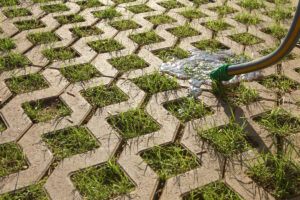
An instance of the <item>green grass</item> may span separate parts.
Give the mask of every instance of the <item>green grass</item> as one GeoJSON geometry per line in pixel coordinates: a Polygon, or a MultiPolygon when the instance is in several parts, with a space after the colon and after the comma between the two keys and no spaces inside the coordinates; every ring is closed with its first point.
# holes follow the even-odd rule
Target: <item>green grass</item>
{"type": "Polygon", "coordinates": [[[6,130],[7,128],[2,118],[1,117],[0,115],[0,133],[6,130]]]}
{"type": "Polygon", "coordinates": [[[126,72],[131,70],[142,69],[149,66],[149,64],[145,62],[145,61],[135,54],[130,54],[130,55],[114,58],[110,59],[109,62],[113,67],[122,72],[126,72]]]}
{"type": "Polygon", "coordinates": [[[294,11],[292,7],[280,6],[276,6],[274,10],[271,10],[267,12],[267,15],[273,19],[277,21],[279,21],[292,18],[293,14],[294,11]]]}
{"type": "Polygon", "coordinates": [[[257,91],[253,89],[245,87],[243,84],[236,85],[228,87],[220,85],[214,84],[213,85],[213,92],[216,96],[220,98],[230,105],[235,106],[247,105],[254,102],[259,100],[259,95],[257,91]]]}
{"type": "Polygon", "coordinates": [[[163,1],[158,3],[159,5],[167,9],[168,10],[178,8],[185,6],[179,2],[175,0],[166,0],[168,1],[163,1]]]}
{"type": "Polygon", "coordinates": [[[200,5],[209,3],[211,1],[207,0],[191,0],[191,2],[193,2],[196,7],[200,6],[200,5]]]}
{"type": "Polygon", "coordinates": [[[118,115],[112,116],[107,119],[108,122],[114,127],[119,130],[120,135],[125,139],[128,139],[140,136],[157,131],[161,128],[160,127],[144,110],[140,109],[133,109],[126,112],[121,113],[118,115]]]}
{"type": "Polygon", "coordinates": [[[23,68],[29,65],[30,63],[30,61],[24,56],[20,54],[16,53],[10,53],[2,57],[0,57],[0,72],[4,71],[11,70],[18,68],[23,68]]]}
{"type": "Polygon", "coordinates": [[[98,107],[104,107],[109,105],[119,103],[128,100],[128,96],[121,90],[116,86],[115,85],[109,86],[105,86],[101,85],[96,87],[90,88],[84,91],[82,91],[82,94],[91,105],[98,107]]]}
{"type": "Polygon", "coordinates": [[[72,33],[77,37],[82,38],[80,37],[85,37],[93,35],[99,35],[103,33],[103,31],[98,28],[94,26],[86,26],[82,27],[75,27],[71,29],[72,33]]]}
{"type": "Polygon", "coordinates": [[[215,20],[209,21],[203,24],[204,26],[213,31],[217,32],[226,30],[231,27],[230,25],[226,23],[223,19],[217,19],[219,20],[215,20]]]}
{"type": "MultiPolygon", "coordinates": [[[[276,47],[270,47],[272,48],[267,48],[259,52],[259,53],[263,55],[267,55],[273,52],[278,48],[276,47]]],[[[287,56],[282,59],[284,61],[296,59],[298,56],[294,53],[292,52],[287,55],[287,56]]]]}
{"type": "Polygon", "coordinates": [[[198,189],[194,190],[190,192],[185,196],[184,195],[183,200],[200,200],[198,199],[205,200],[242,200],[239,196],[238,194],[237,194],[232,190],[224,183],[220,181],[216,181],[208,184],[198,189]]]}
{"type": "Polygon", "coordinates": [[[142,4],[140,5],[128,6],[127,9],[132,12],[136,14],[147,12],[153,11],[154,10],[146,5],[142,4]]]}
{"type": "Polygon", "coordinates": [[[104,53],[116,51],[124,49],[124,46],[115,40],[113,39],[103,39],[105,40],[100,40],[89,42],[88,45],[94,50],[98,53],[104,53]]]}
{"type": "Polygon", "coordinates": [[[84,17],[80,16],[82,15],[76,14],[70,14],[72,15],[68,15],[58,16],[54,18],[62,25],[66,24],[75,23],[83,22],[85,21],[84,17]]]}
{"type": "Polygon", "coordinates": [[[206,17],[206,15],[197,9],[193,9],[195,8],[191,9],[188,9],[180,12],[181,15],[190,20],[194,19],[203,18],[201,17],[206,17]]]}
{"type": "Polygon", "coordinates": [[[92,150],[99,147],[99,145],[97,141],[89,132],[85,127],[80,126],[76,126],[45,134],[42,136],[43,140],[47,145],[53,153],[56,160],[60,161],[65,158],[70,157],[77,154],[81,154],[92,150]]]}
{"type": "Polygon", "coordinates": [[[4,6],[2,7],[7,6],[14,6],[19,4],[20,3],[19,0],[0,0],[0,5],[1,7],[4,6]]]}
{"type": "Polygon", "coordinates": [[[14,42],[11,38],[0,38],[0,53],[1,51],[4,52],[10,51],[10,50],[15,48],[16,46],[14,42]]]}
{"type": "Polygon", "coordinates": [[[56,0],[32,0],[34,4],[35,3],[45,3],[54,1],[56,0]]]}
{"type": "Polygon", "coordinates": [[[199,101],[192,97],[183,97],[185,98],[178,99],[174,101],[168,102],[164,104],[164,107],[180,120],[182,123],[187,122],[193,119],[198,119],[205,116],[206,115],[212,114],[212,110],[203,103],[204,102],[199,101]]]}
{"type": "Polygon", "coordinates": [[[271,89],[276,89],[280,92],[283,93],[290,92],[299,88],[300,84],[284,76],[274,75],[272,75],[265,78],[258,82],[261,84],[265,86],[266,88],[271,89]]]}
{"type": "Polygon", "coordinates": [[[236,34],[229,36],[232,40],[243,45],[253,45],[258,44],[262,42],[263,42],[263,40],[251,34],[246,32],[247,33],[242,33],[236,34]]]}
{"type": "Polygon", "coordinates": [[[181,174],[197,167],[200,165],[196,157],[192,154],[186,149],[179,144],[175,143],[176,144],[170,144],[166,146],[156,146],[152,148],[141,153],[141,156],[145,161],[158,175],[161,180],[165,180],[176,175],[181,174]]]}
{"type": "Polygon", "coordinates": [[[110,22],[109,24],[116,29],[120,31],[123,31],[131,29],[136,29],[142,27],[139,24],[132,20],[120,20],[118,21],[110,22]]]}
{"type": "Polygon", "coordinates": [[[45,182],[44,180],[40,181],[40,182],[18,190],[8,193],[6,193],[2,195],[0,195],[0,200],[48,200],[47,193],[44,191],[43,186],[45,182]]]}
{"type": "Polygon", "coordinates": [[[216,52],[220,50],[225,50],[229,49],[229,48],[218,41],[214,39],[206,39],[208,40],[203,40],[193,43],[192,45],[201,50],[212,52],[216,52]]]}
{"type": "Polygon", "coordinates": [[[263,155],[258,164],[250,166],[248,171],[248,175],[258,184],[263,187],[266,191],[270,192],[276,199],[287,199],[295,195],[299,195],[300,181],[300,167],[299,163],[292,161],[292,159],[286,156],[279,157],[269,154],[263,155]]]}
{"type": "Polygon", "coordinates": [[[26,16],[32,15],[32,14],[28,9],[24,8],[10,8],[12,9],[7,9],[3,10],[3,13],[6,17],[11,18],[26,16]]]}
{"type": "Polygon", "coordinates": [[[199,128],[198,133],[199,137],[210,144],[211,145],[220,153],[225,157],[229,157],[243,152],[247,150],[250,146],[246,139],[246,134],[244,130],[244,126],[239,125],[232,121],[230,123],[225,126],[212,128],[204,131],[199,128]]]}
{"type": "Polygon", "coordinates": [[[146,92],[151,95],[156,93],[165,91],[177,89],[179,86],[175,78],[169,78],[168,76],[160,74],[159,72],[155,72],[155,73],[148,75],[143,76],[138,78],[133,79],[133,82],[139,87],[146,92]]]}
{"type": "Polygon", "coordinates": [[[163,62],[167,62],[174,59],[183,59],[189,57],[190,53],[186,51],[176,46],[177,47],[172,47],[163,49],[155,50],[153,53],[160,58],[163,62]]]}
{"type": "Polygon", "coordinates": [[[104,10],[93,12],[94,16],[100,19],[114,19],[112,18],[122,16],[121,13],[118,12],[115,8],[111,7],[109,8],[108,8],[104,10]]]}
{"type": "Polygon", "coordinates": [[[29,41],[35,45],[44,44],[52,43],[60,40],[60,39],[55,33],[51,32],[39,32],[37,33],[30,33],[27,37],[29,41]]]}
{"type": "Polygon", "coordinates": [[[287,136],[300,131],[300,121],[297,117],[293,117],[291,114],[284,110],[280,108],[276,108],[271,111],[262,114],[252,119],[268,130],[272,135],[279,136],[287,136]]]}
{"type": "Polygon", "coordinates": [[[30,102],[25,102],[22,106],[25,112],[28,116],[34,123],[45,122],[53,119],[57,119],[71,114],[71,110],[58,98],[47,98],[49,99],[36,100],[38,101],[30,102]]]}
{"type": "Polygon", "coordinates": [[[250,14],[251,13],[245,12],[244,13],[240,13],[236,15],[234,19],[239,22],[249,26],[250,25],[256,25],[260,23],[261,21],[261,20],[258,16],[250,14]]]}
{"type": "Polygon", "coordinates": [[[41,9],[46,12],[49,13],[62,12],[70,10],[65,4],[60,3],[58,4],[54,4],[41,6],[41,9]]]}
{"type": "Polygon", "coordinates": [[[87,8],[98,7],[103,6],[103,4],[98,0],[85,0],[87,1],[82,1],[76,2],[80,7],[82,10],[87,8]]]}
{"type": "Polygon", "coordinates": [[[247,9],[251,10],[264,8],[265,6],[263,0],[241,0],[240,3],[241,6],[247,9]]]}
{"type": "Polygon", "coordinates": [[[47,82],[41,74],[35,73],[36,74],[31,74],[23,76],[15,77],[9,78],[11,79],[6,80],[6,83],[11,92],[18,94],[30,92],[37,90],[38,90],[49,87],[47,82]]]}
{"type": "Polygon", "coordinates": [[[170,23],[176,22],[176,20],[167,15],[163,14],[159,15],[157,15],[146,17],[145,19],[151,22],[152,24],[157,26],[158,25],[170,23]]]}
{"type": "Polygon", "coordinates": [[[280,40],[280,39],[284,38],[287,34],[288,30],[280,25],[278,24],[274,24],[266,28],[262,29],[262,31],[273,36],[274,37],[280,40]]]}
{"type": "Polygon", "coordinates": [[[136,0],[113,0],[113,2],[115,2],[117,4],[129,3],[134,1],[136,0]]]}
{"type": "Polygon", "coordinates": [[[233,8],[231,7],[228,6],[228,5],[225,5],[221,6],[217,6],[210,9],[218,13],[219,16],[223,16],[234,13],[235,12],[237,11],[233,8]]]}
{"type": "Polygon", "coordinates": [[[32,19],[30,20],[26,20],[14,22],[15,26],[21,31],[33,29],[42,28],[46,26],[41,22],[42,21],[32,19]]]}
{"type": "Polygon", "coordinates": [[[139,45],[141,46],[144,45],[145,45],[161,42],[165,40],[163,39],[153,31],[148,31],[150,32],[146,32],[133,35],[131,35],[128,37],[139,45]]]}
{"type": "Polygon", "coordinates": [[[64,77],[65,77],[72,83],[78,82],[81,81],[86,81],[90,79],[95,77],[99,77],[101,74],[94,66],[88,63],[84,64],[82,64],[74,65],[63,68],[60,69],[60,71],[64,77]]]}
{"type": "Polygon", "coordinates": [[[118,196],[127,194],[133,190],[135,186],[134,185],[129,178],[123,171],[121,167],[113,160],[109,160],[106,164],[94,167],[91,167],[77,172],[71,176],[71,180],[72,180],[75,186],[79,191],[83,198],[89,200],[104,200],[114,198],[118,196]]]}
{"type": "Polygon", "coordinates": [[[72,59],[79,56],[79,55],[76,51],[69,47],[60,47],[58,48],[54,48],[43,50],[42,53],[48,60],[53,61],[61,60],[63,61],[72,59]]]}
{"type": "Polygon", "coordinates": [[[0,144],[0,177],[6,176],[10,174],[15,173],[23,169],[27,169],[28,165],[25,156],[22,151],[20,147],[16,144],[11,142],[12,143],[8,143],[0,144]]]}
{"type": "Polygon", "coordinates": [[[179,38],[182,38],[195,36],[201,34],[190,26],[191,25],[185,24],[185,25],[176,27],[174,28],[168,29],[168,31],[179,38]]]}

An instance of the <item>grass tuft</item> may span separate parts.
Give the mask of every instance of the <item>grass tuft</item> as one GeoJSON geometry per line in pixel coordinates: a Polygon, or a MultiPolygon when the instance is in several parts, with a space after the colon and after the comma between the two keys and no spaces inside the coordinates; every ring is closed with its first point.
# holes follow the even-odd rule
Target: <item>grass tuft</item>
{"type": "Polygon", "coordinates": [[[245,8],[251,10],[263,8],[265,7],[263,0],[240,0],[240,5],[245,8]]]}
{"type": "Polygon", "coordinates": [[[168,31],[179,38],[182,38],[195,36],[201,34],[190,26],[191,25],[185,24],[185,25],[176,27],[174,28],[168,29],[168,31]]]}
{"type": "Polygon", "coordinates": [[[172,47],[163,49],[155,50],[153,53],[157,56],[162,60],[165,62],[167,62],[174,59],[183,59],[189,57],[190,53],[176,46],[177,47],[172,47]]]}
{"type": "Polygon", "coordinates": [[[179,2],[175,0],[166,0],[168,1],[163,1],[158,3],[159,5],[167,9],[168,10],[178,8],[185,6],[179,2]]]}
{"type": "Polygon", "coordinates": [[[229,48],[218,41],[214,39],[206,39],[208,40],[203,40],[193,43],[193,47],[194,46],[199,49],[202,50],[212,52],[216,52],[220,50],[225,50],[229,49],[229,48]]]}
{"type": "Polygon", "coordinates": [[[98,0],[84,0],[86,1],[82,1],[76,2],[80,7],[82,10],[87,9],[85,8],[99,7],[104,5],[98,0]]]}
{"type": "Polygon", "coordinates": [[[15,6],[19,4],[20,4],[19,0],[0,0],[0,5],[1,7],[4,6],[2,7],[7,6],[15,6]]]}
{"type": "Polygon", "coordinates": [[[228,14],[231,14],[237,11],[236,10],[234,8],[230,7],[227,5],[222,5],[224,6],[219,6],[211,8],[211,10],[215,11],[217,12],[219,16],[224,16],[228,14]]]}
{"type": "Polygon", "coordinates": [[[135,54],[131,54],[131,55],[124,56],[110,59],[109,62],[110,64],[118,70],[122,72],[126,72],[131,70],[142,69],[148,66],[150,66],[145,61],[135,54]]]}
{"type": "Polygon", "coordinates": [[[32,14],[28,9],[24,8],[10,8],[12,9],[7,9],[3,10],[3,13],[6,17],[11,18],[19,17],[28,16],[32,15],[32,14]]]}
{"type": "Polygon", "coordinates": [[[93,35],[99,35],[103,33],[103,31],[98,28],[94,26],[86,26],[82,27],[75,27],[72,29],[71,30],[75,36],[81,38],[81,37],[85,37],[93,35]]]}
{"type": "Polygon", "coordinates": [[[257,16],[251,14],[247,12],[243,12],[245,13],[240,13],[236,15],[234,19],[239,22],[249,26],[250,25],[256,25],[260,23],[261,21],[261,19],[257,16]]]}
{"type": "Polygon", "coordinates": [[[300,84],[284,76],[276,75],[272,75],[265,78],[258,82],[263,85],[267,88],[270,89],[276,89],[279,91],[277,92],[283,93],[290,92],[299,88],[300,84]]]}
{"type": "Polygon", "coordinates": [[[31,33],[27,36],[28,40],[34,44],[34,45],[45,44],[52,43],[60,40],[60,38],[52,32],[40,32],[38,33],[31,33]]]}
{"type": "Polygon", "coordinates": [[[43,50],[42,53],[49,61],[54,61],[61,60],[63,61],[72,59],[79,56],[79,55],[76,51],[69,47],[60,47],[58,48],[54,48],[43,50]]]}
{"type": "Polygon", "coordinates": [[[103,39],[105,40],[100,40],[89,42],[88,45],[94,50],[98,53],[104,53],[116,51],[124,49],[124,46],[115,40],[113,39],[103,39]]]}
{"type": "Polygon", "coordinates": [[[112,18],[117,17],[121,16],[121,12],[120,14],[115,8],[111,7],[104,10],[98,11],[93,12],[94,16],[100,19],[114,19],[112,18]]]}
{"type": "Polygon", "coordinates": [[[165,41],[153,31],[148,31],[150,32],[146,32],[133,35],[130,35],[129,38],[141,46],[144,45],[146,45],[160,42],[165,41]]]}
{"type": "Polygon", "coordinates": [[[131,29],[136,29],[140,27],[142,27],[134,21],[132,20],[122,20],[118,21],[110,22],[109,24],[116,29],[120,31],[123,31],[131,29]]]}
{"type": "Polygon", "coordinates": [[[99,77],[101,75],[99,71],[92,65],[88,63],[84,64],[82,64],[70,66],[63,68],[60,69],[60,71],[63,75],[65,77],[72,83],[78,82],[81,81],[86,81],[90,79],[95,77],[99,77]]]}
{"type": "Polygon", "coordinates": [[[219,20],[215,20],[209,21],[203,24],[204,26],[213,31],[217,32],[226,30],[231,27],[230,25],[226,23],[223,19],[217,19],[219,20]]]}
{"type": "Polygon", "coordinates": [[[159,15],[150,16],[145,18],[146,19],[152,23],[152,24],[157,26],[158,25],[170,23],[176,22],[176,20],[167,15],[163,14],[159,15]]]}
{"type": "Polygon", "coordinates": [[[152,148],[141,153],[141,156],[145,161],[158,175],[161,180],[165,180],[176,175],[181,174],[197,167],[200,165],[196,157],[192,154],[186,149],[179,144],[175,143],[176,144],[170,144],[166,146],[156,146],[152,148]]]}
{"type": "Polygon", "coordinates": [[[258,44],[262,42],[263,42],[263,40],[249,33],[238,33],[240,34],[236,34],[229,36],[232,40],[243,45],[253,45],[258,44]]]}
{"type": "Polygon", "coordinates": [[[16,46],[14,42],[11,38],[0,38],[0,52],[5,52],[10,51],[10,50],[15,48],[16,46]]]}
{"type": "Polygon", "coordinates": [[[128,6],[127,9],[132,12],[136,14],[147,12],[153,11],[154,10],[146,5],[142,4],[140,5],[128,6]]]}
{"type": "Polygon", "coordinates": [[[201,17],[206,17],[206,15],[197,9],[189,9],[185,10],[179,13],[182,15],[186,18],[190,20],[194,19],[203,18],[201,17]]]}
{"type": "Polygon", "coordinates": [[[23,68],[30,64],[29,60],[24,56],[20,54],[16,53],[10,53],[2,57],[0,57],[0,72],[4,71],[11,70],[18,68],[23,68]]]}
{"type": "Polygon", "coordinates": [[[274,24],[266,28],[262,29],[262,31],[273,36],[274,37],[280,40],[286,36],[288,31],[287,29],[283,27],[278,24],[274,24]]]}
{"type": "Polygon", "coordinates": [[[273,19],[278,22],[282,20],[288,19],[292,18],[293,14],[294,11],[292,7],[280,6],[276,6],[274,10],[271,10],[267,12],[267,15],[273,19]]]}
{"type": "Polygon", "coordinates": [[[76,14],[70,14],[72,15],[68,15],[58,16],[54,18],[62,25],[66,24],[75,23],[83,22],[85,21],[84,17],[80,16],[82,15],[76,14]]]}
{"type": "Polygon", "coordinates": [[[32,19],[30,20],[26,20],[14,22],[14,23],[19,30],[21,31],[33,29],[41,28],[45,27],[45,23],[44,25],[41,21],[32,19]]]}
{"type": "Polygon", "coordinates": [[[54,4],[41,6],[41,9],[46,12],[49,13],[62,12],[71,10],[64,4],[60,3],[58,4],[54,4]]]}

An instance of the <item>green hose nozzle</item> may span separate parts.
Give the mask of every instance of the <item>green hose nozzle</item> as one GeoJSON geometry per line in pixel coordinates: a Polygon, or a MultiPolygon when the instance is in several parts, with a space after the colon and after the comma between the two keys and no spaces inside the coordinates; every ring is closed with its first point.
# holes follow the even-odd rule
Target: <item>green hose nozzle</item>
{"type": "Polygon", "coordinates": [[[230,65],[228,64],[224,64],[222,65],[218,68],[214,70],[210,73],[210,78],[215,81],[219,82],[224,81],[228,81],[234,77],[230,75],[228,75],[227,70],[230,65]]]}

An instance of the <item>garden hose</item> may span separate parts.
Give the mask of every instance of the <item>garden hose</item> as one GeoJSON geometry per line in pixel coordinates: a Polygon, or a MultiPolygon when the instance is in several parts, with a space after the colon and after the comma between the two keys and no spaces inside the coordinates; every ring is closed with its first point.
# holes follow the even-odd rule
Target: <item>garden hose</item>
{"type": "Polygon", "coordinates": [[[256,60],[244,63],[231,65],[225,64],[214,70],[210,74],[210,78],[215,81],[227,81],[234,77],[234,75],[238,75],[247,73],[259,70],[273,65],[277,63],[292,51],[292,50],[297,44],[299,40],[300,36],[300,2],[299,0],[295,15],[290,28],[287,35],[283,41],[277,49],[273,52],[268,55],[256,60]]]}

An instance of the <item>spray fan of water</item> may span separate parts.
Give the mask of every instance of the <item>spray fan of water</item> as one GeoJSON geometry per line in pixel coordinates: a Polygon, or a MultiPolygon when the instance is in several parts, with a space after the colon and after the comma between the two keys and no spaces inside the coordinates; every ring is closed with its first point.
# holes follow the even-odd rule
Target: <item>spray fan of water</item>
{"type": "MultiPolygon", "coordinates": [[[[169,61],[171,62],[163,63],[160,67],[160,71],[167,73],[180,79],[189,79],[189,81],[192,95],[199,95],[201,92],[201,85],[206,84],[211,84],[211,80],[209,76],[210,72],[215,69],[224,64],[236,64],[245,62],[250,60],[244,56],[237,56],[228,50],[224,50],[216,52],[209,52],[197,50],[191,50],[190,52],[191,56],[187,58],[179,60],[169,61]]],[[[262,75],[260,71],[255,71],[257,72],[253,72],[236,76],[228,82],[223,82],[223,84],[231,84],[239,82],[243,80],[248,81],[255,79],[262,75]]]]}

